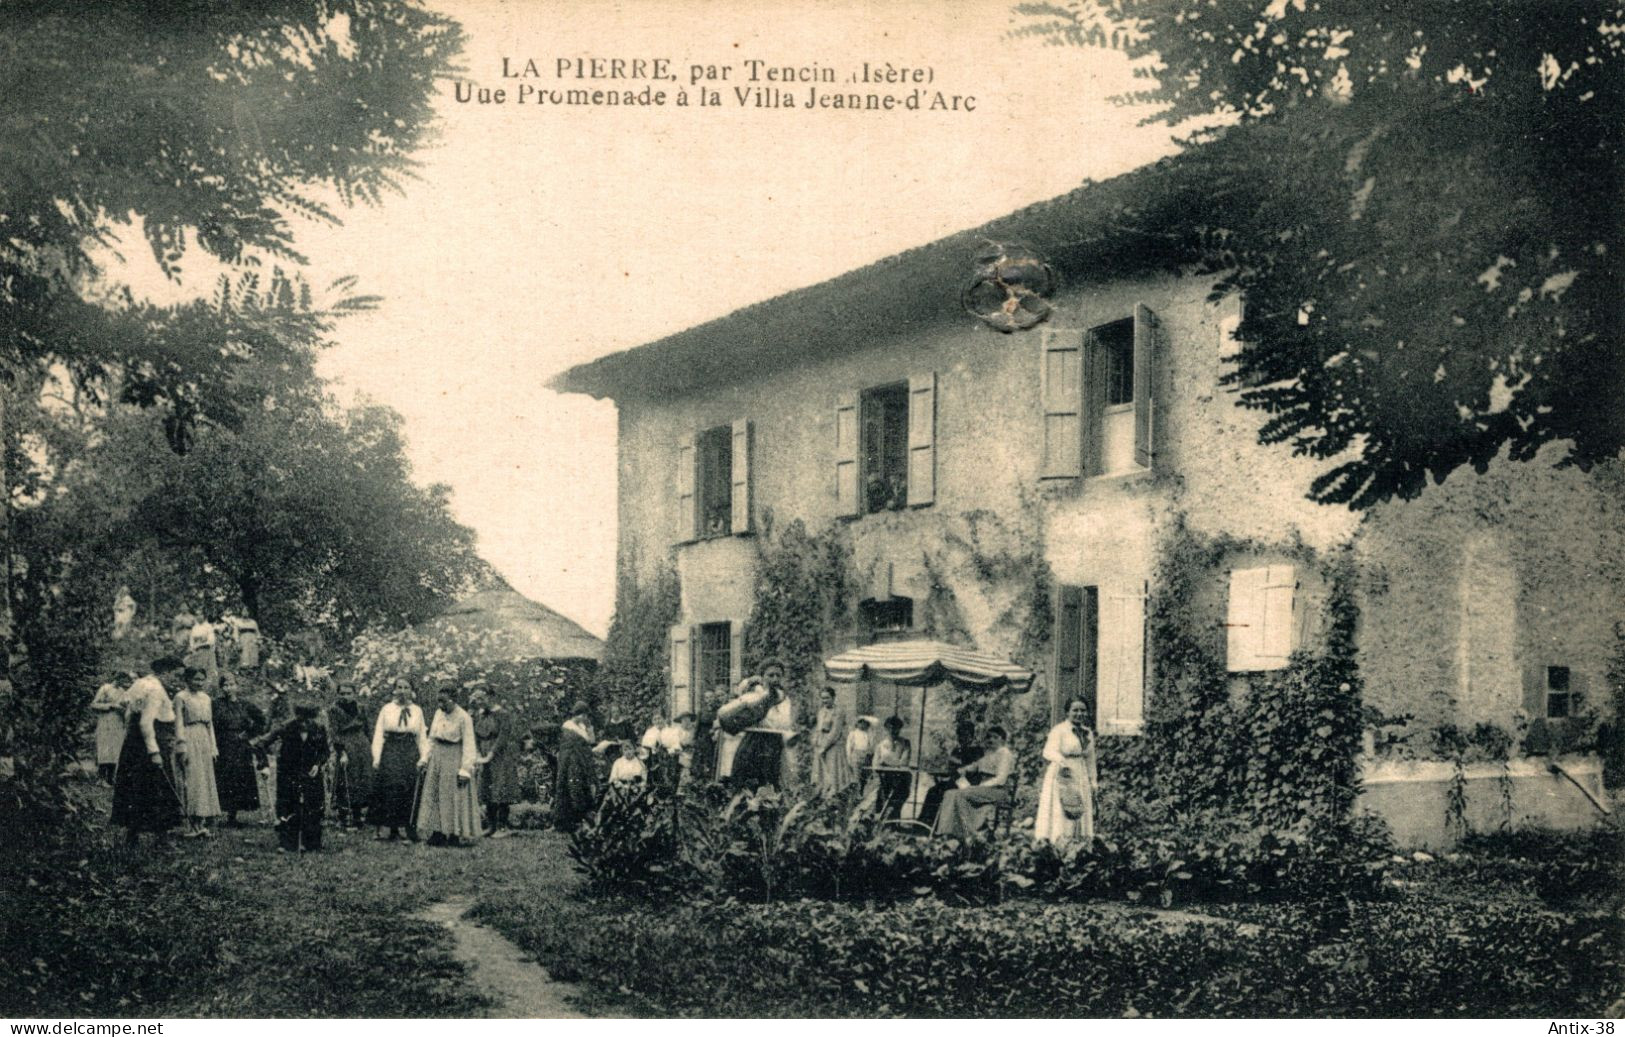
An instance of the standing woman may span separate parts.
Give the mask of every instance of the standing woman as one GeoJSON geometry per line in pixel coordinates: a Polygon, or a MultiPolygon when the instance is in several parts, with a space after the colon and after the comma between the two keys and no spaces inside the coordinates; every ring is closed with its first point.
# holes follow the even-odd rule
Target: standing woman
{"type": "Polygon", "coordinates": [[[428,734],[422,710],[413,701],[412,686],[406,678],[396,680],[394,699],[382,707],[375,723],[370,755],[374,767],[371,803],[371,823],[378,828],[377,837],[397,840],[403,827],[412,835],[414,801],[419,763],[429,756],[428,734]]]}
{"type": "Polygon", "coordinates": [[[844,721],[836,706],[836,690],[827,686],[823,691],[815,725],[813,744],[812,782],[818,795],[825,798],[840,796],[853,783],[853,776],[847,761],[846,748],[847,734],[844,721]]]}
{"type": "Polygon", "coordinates": [[[457,846],[474,840],[482,833],[474,774],[478,761],[478,746],[473,718],[457,703],[457,690],[447,685],[439,693],[438,708],[429,729],[429,749],[423,760],[422,792],[416,819],[418,833],[427,833],[429,846],[457,846]]]}
{"type": "Polygon", "coordinates": [[[239,698],[239,679],[231,672],[222,672],[220,693],[213,705],[214,731],[218,754],[215,764],[219,803],[230,827],[238,827],[237,812],[258,811],[261,805],[255,763],[255,752],[249,743],[266,729],[265,717],[256,705],[239,698]]]}
{"type": "Polygon", "coordinates": [[[204,690],[210,675],[204,667],[190,666],[185,669],[185,689],[175,696],[174,705],[177,715],[177,755],[176,768],[181,778],[181,792],[187,820],[187,837],[209,837],[208,821],[221,814],[216,781],[215,759],[218,754],[213,722],[212,699],[204,690]]]}
{"type": "Polygon", "coordinates": [[[125,703],[126,690],[120,683],[129,675],[122,671],[99,687],[90,706],[96,717],[95,742],[98,771],[102,779],[110,785],[114,782],[116,769],[126,732],[125,703]]]}
{"type": "Polygon", "coordinates": [[[152,674],[131,684],[128,703],[131,714],[116,773],[111,822],[127,829],[130,844],[137,844],[141,832],[163,833],[181,824],[181,806],[173,769],[176,715],[173,703],[163,682],[181,669],[182,663],[174,657],[162,657],[151,664],[152,674]]]}
{"type": "Polygon", "coordinates": [[[597,807],[597,768],[592,749],[594,741],[587,703],[578,699],[571,707],[571,715],[562,725],[557,755],[554,822],[557,829],[563,832],[570,832],[597,807]]]}
{"type": "Polygon", "coordinates": [[[518,752],[509,718],[500,705],[481,695],[479,699],[479,715],[474,725],[479,748],[484,754],[480,759],[480,798],[487,808],[487,830],[495,837],[507,837],[510,805],[519,800],[518,752]]]}
{"type": "Polygon", "coordinates": [[[1088,726],[1088,708],[1082,701],[1074,700],[1069,705],[1066,719],[1052,728],[1044,745],[1043,756],[1048,763],[1042,782],[1034,828],[1035,842],[1050,842],[1059,847],[1075,840],[1092,840],[1094,836],[1093,800],[1097,774],[1094,734],[1088,726]]]}
{"type": "Polygon", "coordinates": [[[360,829],[363,825],[363,811],[369,801],[372,781],[372,756],[369,736],[351,685],[340,685],[340,696],[329,713],[329,722],[333,737],[335,754],[334,801],[339,824],[346,828],[360,829]]]}

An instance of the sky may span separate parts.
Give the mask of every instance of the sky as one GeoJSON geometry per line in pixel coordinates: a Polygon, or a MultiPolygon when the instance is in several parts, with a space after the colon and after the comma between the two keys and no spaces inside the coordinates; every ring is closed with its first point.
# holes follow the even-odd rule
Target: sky
{"type": "MultiPolygon", "coordinates": [[[[1146,163],[1172,151],[1167,128],[1136,126],[1144,111],[1111,105],[1106,98],[1137,85],[1120,53],[1008,37],[1021,20],[1007,2],[781,3],[553,3],[441,0],[430,5],[460,20],[468,37],[462,61],[466,85],[509,91],[506,104],[461,103],[452,82],[440,90],[440,142],[421,156],[420,177],[377,209],[347,210],[341,227],[299,224],[295,235],[314,285],[354,273],[358,291],[384,297],[377,311],[345,319],[319,368],[347,396],[363,395],[402,413],[416,480],[450,484],[456,517],[477,532],[480,551],[518,590],[603,635],[613,612],[616,509],[614,405],[547,390],[546,380],[572,365],[635,346],[929,241],[1146,163]],[[766,67],[824,67],[844,79],[864,66],[930,69],[929,91],[974,98],[974,110],[866,112],[739,107],[731,88],[772,86],[747,80],[751,59],[766,67]],[[555,79],[558,60],[666,58],[679,81],[654,85],[672,92],[689,86],[691,65],[732,66],[718,107],[558,107],[513,103],[519,86],[641,89],[648,83],[555,79]],[[503,58],[513,72],[534,61],[540,78],[504,78],[503,58]]],[[[141,283],[138,248],[123,279],[141,283]]],[[[810,86],[795,84],[798,105],[810,86]]]]}

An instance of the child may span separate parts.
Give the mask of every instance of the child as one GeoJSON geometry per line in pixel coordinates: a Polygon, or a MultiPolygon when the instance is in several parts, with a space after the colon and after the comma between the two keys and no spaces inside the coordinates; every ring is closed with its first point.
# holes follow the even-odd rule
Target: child
{"type": "Polygon", "coordinates": [[[330,752],[328,734],[318,718],[318,708],[314,704],[302,703],[296,707],[294,718],[255,740],[254,744],[263,747],[275,742],[281,743],[277,758],[275,808],[280,852],[316,851],[321,849],[325,791],[323,772],[330,752]]]}
{"type": "Polygon", "coordinates": [[[647,779],[647,770],[639,756],[639,745],[630,739],[624,739],[620,745],[620,758],[615,761],[610,772],[610,785],[612,789],[618,789],[633,793],[640,792],[643,788],[647,779]]]}

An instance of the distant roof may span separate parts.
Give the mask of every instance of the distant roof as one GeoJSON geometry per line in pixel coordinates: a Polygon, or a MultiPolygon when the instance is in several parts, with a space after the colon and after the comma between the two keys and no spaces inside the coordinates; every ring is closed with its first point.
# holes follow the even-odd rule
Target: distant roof
{"type": "Polygon", "coordinates": [[[1117,218],[1124,209],[1200,212],[1200,199],[1184,195],[1178,155],[1101,183],[1089,183],[1071,192],[811,286],[792,291],[641,346],[611,354],[567,370],[549,381],[549,388],[604,398],[648,397],[737,380],[741,371],[803,362],[871,347],[877,338],[947,323],[976,324],[960,307],[959,290],[970,279],[973,257],[986,240],[1020,242],[1036,250],[1056,269],[1064,284],[1107,281],[1156,268],[1178,268],[1169,238],[1126,232],[1117,218]]]}
{"type": "Polygon", "coordinates": [[[418,625],[419,631],[495,632],[507,650],[535,658],[600,660],[604,643],[570,619],[510,589],[500,588],[477,592],[460,599],[437,616],[418,625]]]}

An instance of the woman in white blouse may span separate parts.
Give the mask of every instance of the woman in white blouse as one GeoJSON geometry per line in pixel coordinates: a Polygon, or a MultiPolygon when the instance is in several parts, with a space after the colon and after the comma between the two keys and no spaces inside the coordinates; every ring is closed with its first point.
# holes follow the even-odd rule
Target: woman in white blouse
{"type": "Polygon", "coordinates": [[[371,823],[378,828],[377,839],[398,839],[403,828],[411,832],[418,767],[429,756],[428,733],[422,709],[413,702],[412,685],[402,677],[395,683],[393,699],[382,707],[376,720],[371,749],[374,772],[372,786],[371,823]]]}
{"type": "Polygon", "coordinates": [[[209,821],[221,814],[215,766],[218,750],[214,729],[211,697],[204,691],[209,673],[202,667],[188,666],[185,671],[185,686],[174,698],[173,703],[177,718],[177,754],[176,769],[187,822],[187,836],[210,836],[209,821]]]}
{"type": "Polygon", "coordinates": [[[102,778],[109,784],[113,783],[127,727],[124,706],[127,692],[119,680],[126,675],[121,672],[98,688],[89,709],[96,714],[95,740],[98,770],[102,778]]]}
{"type": "Polygon", "coordinates": [[[451,845],[456,846],[477,839],[482,830],[476,785],[473,781],[479,753],[473,718],[458,704],[456,688],[445,687],[440,690],[437,710],[429,728],[428,747],[420,763],[424,770],[416,824],[419,834],[427,836],[429,846],[451,845]]]}
{"type": "Polygon", "coordinates": [[[1062,846],[1075,840],[1092,840],[1094,836],[1094,795],[1097,773],[1094,732],[1088,727],[1088,708],[1083,702],[1075,700],[1069,705],[1066,719],[1050,730],[1042,755],[1048,763],[1042,782],[1034,828],[1035,841],[1062,846]]]}
{"type": "Polygon", "coordinates": [[[166,657],[152,662],[152,674],[133,682],[126,701],[131,716],[116,772],[111,822],[127,829],[130,844],[138,842],[140,832],[163,833],[181,824],[181,806],[173,763],[176,744],[176,710],[163,680],[171,679],[184,665],[176,658],[166,657]]]}
{"type": "Polygon", "coordinates": [[[961,786],[947,791],[943,796],[934,831],[938,835],[968,840],[984,827],[998,805],[1009,801],[1013,790],[1014,756],[1007,744],[1007,735],[1005,729],[996,725],[986,731],[987,751],[980,759],[959,768],[961,786]],[[989,775],[980,784],[969,785],[969,775],[975,773],[989,775]]]}

